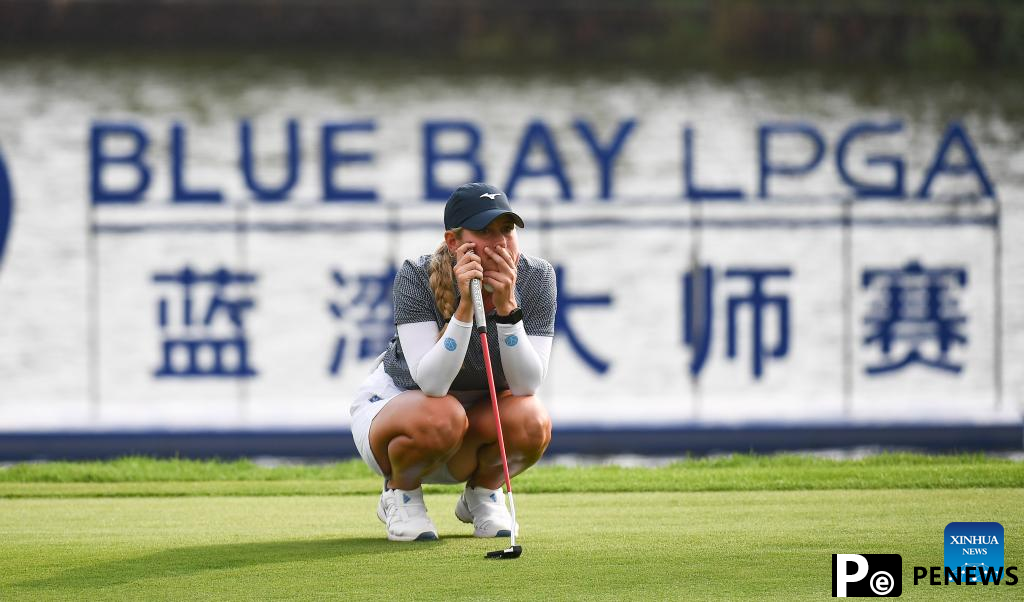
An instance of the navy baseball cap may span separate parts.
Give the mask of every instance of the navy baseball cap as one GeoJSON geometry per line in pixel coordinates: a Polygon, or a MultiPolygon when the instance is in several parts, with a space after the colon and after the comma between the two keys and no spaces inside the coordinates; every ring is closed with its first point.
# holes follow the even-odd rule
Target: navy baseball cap
{"type": "Polygon", "coordinates": [[[506,196],[499,188],[483,183],[468,183],[457,188],[449,198],[445,206],[444,219],[445,229],[450,230],[460,226],[474,230],[483,230],[496,218],[506,214],[511,216],[517,226],[521,228],[526,227],[521,217],[512,211],[506,196]]]}

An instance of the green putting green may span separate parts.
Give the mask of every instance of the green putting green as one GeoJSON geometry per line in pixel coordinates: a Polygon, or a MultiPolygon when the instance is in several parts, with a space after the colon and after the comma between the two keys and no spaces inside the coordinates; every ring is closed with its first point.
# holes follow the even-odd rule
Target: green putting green
{"type": "Polygon", "coordinates": [[[797,457],[743,458],[686,462],[658,469],[538,467],[524,476],[516,498],[524,556],[515,560],[484,560],[485,552],[507,547],[508,539],[480,540],[453,516],[457,488],[428,487],[425,500],[442,538],[437,542],[389,543],[374,513],[379,482],[351,465],[265,469],[245,463],[198,463],[133,459],[110,463],[18,466],[0,471],[0,600],[196,599],[583,600],[823,599],[831,596],[831,553],[897,553],[903,555],[903,597],[920,599],[1019,598],[1024,586],[914,586],[913,566],[942,566],[944,526],[952,521],[998,521],[1005,527],[1006,565],[1024,565],[1024,490],[1020,463],[969,456],[891,456],[851,463],[797,457]],[[910,466],[940,481],[936,489],[910,478],[881,488],[866,486],[898,478],[910,466]],[[969,474],[990,475],[962,488],[955,483],[969,474]],[[108,483],[86,470],[88,466],[105,469],[108,483]],[[146,477],[124,467],[145,465],[146,477]],[[710,491],[716,473],[724,491],[710,491]],[[815,487],[839,481],[848,487],[815,487]]]}

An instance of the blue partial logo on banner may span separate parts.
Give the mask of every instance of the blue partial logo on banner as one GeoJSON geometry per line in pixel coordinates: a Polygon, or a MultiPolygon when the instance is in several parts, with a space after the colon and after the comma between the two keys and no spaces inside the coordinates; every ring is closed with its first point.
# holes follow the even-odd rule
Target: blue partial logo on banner
{"type": "Polygon", "coordinates": [[[944,562],[947,582],[959,572],[963,583],[987,583],[993,581],[990,575],[995,574],[1002,578],[1004,563],[1004,527],[998,522],[954,522],[948,524],[944,531],[944,562]]]}
{"type": "Polygon", "coordinates": [[[0,155],[0,267],[2,267],[6,244],[12,221],[13,209],[13,201],[11,190],[10,182],[2,155],[0,155]]]}

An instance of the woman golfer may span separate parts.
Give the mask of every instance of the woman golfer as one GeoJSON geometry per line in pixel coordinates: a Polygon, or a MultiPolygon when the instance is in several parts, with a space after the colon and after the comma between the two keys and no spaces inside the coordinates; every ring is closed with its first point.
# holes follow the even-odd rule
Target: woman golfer
{"type": "Polygon", "coordinates": [[[489,346],[510,475],[517,475],[540,460],[551,439],[550,417],[535,394],[546,373],[554,329],[556,294],[554,271],[548,261],[519,252],[516,228],[525,226],[499,189],[483,183],[470,183],[457,188],[446,203],[444,215],[444,241],[433,254],[405,261],[396,276],[393,291],[397,331],[373,372],[360,387],[351,408],[353,437],[363,460],[386,480],[376,513],[386,526],[388,539],[398,541],[437,540],[437,530],[427,513],[420,484],[466,482],[466,487],[456,505],[455,514],[460,521],[473,524],[476,537],[507,537],[514,527],[501,490],[503,471],[479,337],[473,336],[473,309],[469,283],[474,279],[482,280],[489,346]]]}

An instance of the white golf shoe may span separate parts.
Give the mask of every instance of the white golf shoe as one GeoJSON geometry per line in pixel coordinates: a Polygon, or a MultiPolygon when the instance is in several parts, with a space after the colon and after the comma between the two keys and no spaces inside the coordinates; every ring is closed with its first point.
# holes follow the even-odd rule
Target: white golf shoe
{"type": "Polygon", "coordinates": [[[377,513],[378,518],[386,525],[388,539],[392,541],[413,541],[434,540],[438,539],[436,527],[428,516],[423,498],[422,487],[412,490],[386,489],[382,492],[378,506],[377,513]]]}
{"type": "MultiPolygon", "coordinates": [[[[465,523],[472,523],[474,527],[474,536],[482,538],[509,537],[512,519],[505,502],[505,495],[502,489],[491,490],[483,487],[471,487],[467,486],[458,500],[455,510],[456,518],[465,523]]],[[[516,523],[515,527],[517,536],[520,528],[516,523]]]]}

